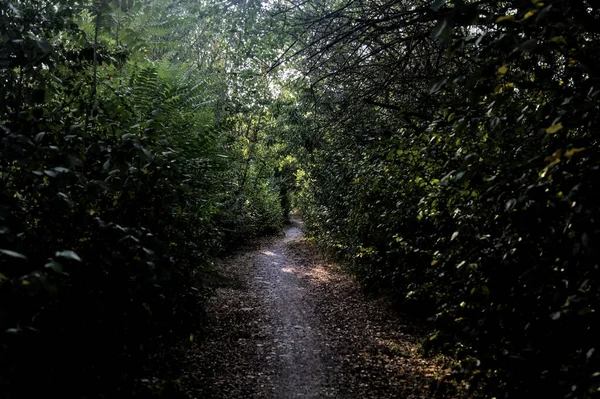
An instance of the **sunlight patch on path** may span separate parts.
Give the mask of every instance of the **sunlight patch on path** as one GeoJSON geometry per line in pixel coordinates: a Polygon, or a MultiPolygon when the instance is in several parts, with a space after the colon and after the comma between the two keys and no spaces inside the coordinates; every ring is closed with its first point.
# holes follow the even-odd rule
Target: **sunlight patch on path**
{"type": "Polygon", "coordinates": [[[256,278],[271,284],[263,285],[265,291],[262,296],[265,300],[264,306],[272,323],[268,328],[273,341],[270,351],[264,355],[274,360],[274,384],[272,394],[274,398],[317,398],[334,396],[332,392],[328,393],[326,387],[326,372],[322,357],[328,348],[322,346],[322,334],[319,329],[310,295],[305,289],[307,284],[303,267],[294,263],[295,259],[288,254],[288,245],[302,238],[300,223],[296,220],[286,233],[283,243],[279,243],[263,251],[257,262],[256,278]],[[271,262],[272,257],[277,257],[280,262],[271,262]]]}

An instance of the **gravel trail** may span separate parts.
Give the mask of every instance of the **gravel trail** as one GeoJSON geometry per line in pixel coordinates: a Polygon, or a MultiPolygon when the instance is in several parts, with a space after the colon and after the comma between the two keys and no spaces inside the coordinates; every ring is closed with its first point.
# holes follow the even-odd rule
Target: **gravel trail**
{"type": "Polygon", "coordinates": [[[415,328],[402,322],[380,301],[367,298],[352,278],[324,260],[303,237],[301,220],[295,218],[283,237],[263,240],[256,248],[246,249],[224,259],[219,265],[224,279],[208,303],[210,335],[188,351],[180,380],[191,398],[405,398],[458,397],[456,389],[441,380],[448,373],[449,359],[439,357],[435,359],[420,356],[418,348],[419,335],[415,328]]]}

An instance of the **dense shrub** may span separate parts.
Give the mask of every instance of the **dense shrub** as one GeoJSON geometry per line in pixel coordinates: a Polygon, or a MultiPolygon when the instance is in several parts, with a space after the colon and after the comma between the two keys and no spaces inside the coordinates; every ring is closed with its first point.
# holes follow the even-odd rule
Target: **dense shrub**
{"type": "Polygon", "coordinates": [[[498,397],[590,397],[597,395],[600,383],[597,349],[599,296],[597,250],[599,213],[597,187],[599,161],[597,136],[599,39],[595,29],[600,14],[596,5],[586,1],[502,2],[393,2],[383,9],[374,4],[325,5],[322,11],[303,8],[289,12],[306,31],[306,72],[309,77],[305,98],[297,103],[305,109],[301,124],[289,119],[303,142],[298,151],[305,169],[299,203],[311,232],[348,259],[358,277],[368,286],[387,291],[409,308],[437,323],[442,332],[431,336],[428,346],[438,346],[452,337],[464,362],[455,377],[486,381],[489,392],[498,397]]]}
{"type": "MultiPolygon", "coordinates": [[[[218,113],[215,98],[224,84],[206,83],[203,71],[181,62],[168,62],[167,46],[156,45],[149,60],[146,47],[127,48],[116,36],[123,23],[132,24],[125,31],[133,35],[132,27],[163,3],[45,1],[0,3],[0,273],[0,390],[5,398],[59,395],[66,397],[130,397],[143,376],[143,364],[156,343],[179,337],[193,337],[203,325],[203,277],[209,272],[210,258],[221,251],[241,230],[259,234],[279,228],[283,220],[277,187],[272,183],[273,169],[261,172],[241,159],[235,144],[241,140],[232,128],[237,116],[218,113]],[[252,183],[237,181],[245,173],[252,176],[252,183]]],[[[180,17],[165,4],[155,23],[180,17]]],[[[173,34],[150,29],[152,38],[173,34]]]]}

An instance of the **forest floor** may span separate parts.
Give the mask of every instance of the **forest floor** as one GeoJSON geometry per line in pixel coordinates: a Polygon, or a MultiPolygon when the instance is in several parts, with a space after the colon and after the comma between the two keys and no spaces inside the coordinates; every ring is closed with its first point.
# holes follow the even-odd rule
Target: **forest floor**
{"type": "Polygon", "coordinates": [[[389,310],[384,301],[366,296],[353,278],[325,259],[303,236],[300,219],[294,219],[283,237],[265,239],[220,261],[221,283],[207,303],[209,335],[186,351],[180,380],[183,388],[191,398],[402,398],[458,397],[453,387],[442,381],[449,372],[450,360],[442,356],[428,357],[421,354],[419,343],[423,335],[419,330],[389,310]]]}

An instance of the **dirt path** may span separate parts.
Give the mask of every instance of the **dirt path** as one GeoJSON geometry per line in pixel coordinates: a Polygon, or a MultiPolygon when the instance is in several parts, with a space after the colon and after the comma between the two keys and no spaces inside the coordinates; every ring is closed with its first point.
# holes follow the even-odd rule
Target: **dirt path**
{"type": "Polygon", "coordinates": [[[444,366],[448,361],[442,358],[430,359],[419,356],[416,333],[387,311],[382,303],[365,298],[354,280],[323,260],[302,236],[301,221],[296,219],[283,238],[267,240],[257,249],[245,251],[224,260],[220,266],[227,278],[208,303],[210,337],[188,352],[182,383],[191,398],[423,398],[456,396],[445,390],[440,392],[439,378],[448,373],[444,366]]]}

